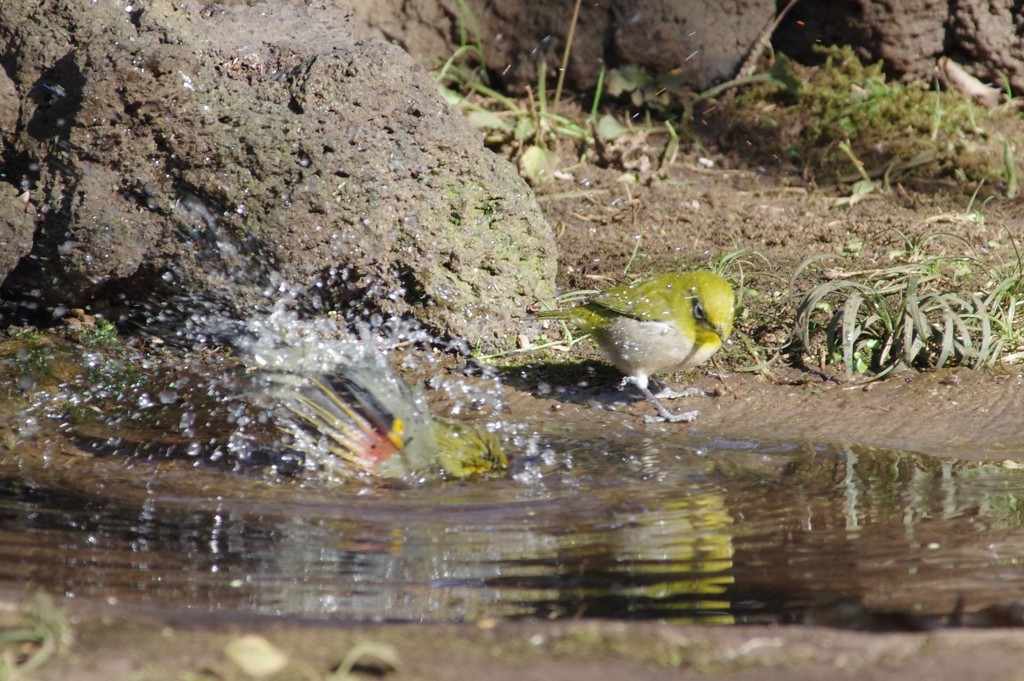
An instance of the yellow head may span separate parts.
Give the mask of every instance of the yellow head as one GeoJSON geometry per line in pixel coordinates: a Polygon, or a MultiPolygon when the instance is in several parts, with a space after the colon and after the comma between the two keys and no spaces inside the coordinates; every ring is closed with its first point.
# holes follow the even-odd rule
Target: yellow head
{"type": "Polygon", "coordinates": [[[661,275],[675,280],[672,287],[677,293],[673,306],[678,324],[683,327],[690,326],[699,345],[702,341],[722,343],[730,337],[733,328],[735,299],[732,288],[728,281],[714,273],[705,271],[695,271],[674,275],[661,275]]]}

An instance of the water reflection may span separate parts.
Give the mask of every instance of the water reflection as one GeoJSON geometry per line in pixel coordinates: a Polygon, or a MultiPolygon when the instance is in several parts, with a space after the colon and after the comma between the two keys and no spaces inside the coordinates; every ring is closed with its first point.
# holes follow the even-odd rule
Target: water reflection
{"type": "Polygon", "coordinates": [[[834,451],[823,450],[788,462],[779,478],[764,483],[774,491],[756,499],[746,494],[730,496],[732,512],[741,516],[753,502],[765,519],[744,524],[745,536],[737,539],[736,582],[743,585],[744,615],[755,619],[758,613],[798,612],[810,606],[841,600],[903,612],[952,613],[961,597],[970,610],[1024,596],[1024,581],[1014,570],[1024,553],[1024,547],[1008,530],[1020,527],[1021,519],[1017,507],[1024,481],[1019,472],[996,464],[955,464],[920,455],[848,446],[834,451]]]}
{"type": "Polygon", "coordinates": [[[0,583],[37,584],[59,593],[165,607],[360,620],[452,620],[519,616],[652,618],[723,623],[792,620],[811,608],[839,600],[912,612],[949,613],[961,596],[969,610],[1024,597],[1024,540],[1020,539],[1022,478],[1019,471],[996,464],[949,464],[929,457],[857,447],[766,446],[731,442],[677,443],[629,435],[575,444],[552,435],[547,441],[563,462],[538,473],[526,467],[513,477],[405,489],[339,488],[293,478],[265,479],[169,461],[126,465],[123,456],[92,459],[26,448],[0,464],[0,583]]]}

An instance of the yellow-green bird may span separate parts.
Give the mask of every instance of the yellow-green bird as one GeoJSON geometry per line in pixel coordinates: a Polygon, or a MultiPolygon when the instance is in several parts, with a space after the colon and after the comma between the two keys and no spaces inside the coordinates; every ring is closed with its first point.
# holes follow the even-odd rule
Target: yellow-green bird
{"type": "Polygon", "coordinates": [[[414,483],[437,477],[461,478],[506,468],[508,463],[502,441],[481,424],[442,418],[432,413],[424,397],[391,371],[378,364],[371,367],[356,365],[342,367],[333,375],[293,373],[269,373],[265,375],[270,395],[297,417],[295,426],[285,428],[295,439],[294,447],[303,452],[310,463],[346,478],[365,476],[414,483]]]}
{"type": "Polygon", "coordinates": [[[648,417],[648,421],[688,422],[696,418],[699,412],[672,413],[657,399],[690,395],[692,391],[673,392],[667,388],[656,395],[647,387],[653,373],[684,371],[708,360],[731,334],[734,320],[734,295],[729,281],[707,270],[661,274],[612,288],[594,296],[586,304],[564,310],[539,312],[539,318],[563,320],[590,334],[609,360],[634,383],[657,410],[659,418],[648,417]]]}

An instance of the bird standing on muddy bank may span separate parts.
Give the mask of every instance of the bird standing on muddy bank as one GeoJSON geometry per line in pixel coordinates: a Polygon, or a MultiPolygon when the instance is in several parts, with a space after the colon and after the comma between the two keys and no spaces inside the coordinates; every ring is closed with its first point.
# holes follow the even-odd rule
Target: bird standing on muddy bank
{"type": "Polygon", "coordinates": [[[659,400],[691,395],[692,391],[675,392],[665,388],[656,395],[648,388],[653,374],[686,370],[707,361],[732,334],[735,300],[731,285],[723,278],[707,270],[661,274],[611,288],[594,296],[586,303],[569,309],[539,312],[537,316],[542,319],[562,320],[591,335],[608,360],[632,381],[657,410],[659,417],[647,417],[648,421],[688,422],[696,419],[697,411],[673,413],[659,400]]]}

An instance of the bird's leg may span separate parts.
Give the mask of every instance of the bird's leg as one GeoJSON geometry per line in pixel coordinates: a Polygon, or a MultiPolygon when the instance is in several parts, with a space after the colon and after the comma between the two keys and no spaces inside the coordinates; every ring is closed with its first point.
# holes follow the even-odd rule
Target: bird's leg
{"type": "MultiPolygon", "coordinates": [[[[643,419],[648,423],[658,423],[662,422],[679,423],[693,422],[698,416],[700,411],[695,410],[677,413],[672,412],[659,401],[658,397],[664,397],[663,393],[668,390],[670,398],[685,396],[689,396],[687,391],[676,392],[669,390],[665,385],[656,396],[648,387],[648,381],[645,376],[642,381],[633,376],[625,376],[622,381],[620,388],[624,388],[628,383],[633,383],[656,409],[658,416],[647,416],[643,419]]],[[[697,394],[703,394],[698,389],[697,394]]]]}
{"type": "Polygon", "coordinates": [[[653,405],[660,416],[646,416],[644,420],[648,423],[668,422],[671,423],[685,423],[694,421],[700,413],[696,410],[684,412],[674,413],[667,409],[649,389],[645,386],[638,385],[638,387],[644,395],[653,405]]]}
{"type": "Polygon", "coordinates": [[[672,389],[665,383],[651,376],[650,380],[652,383],[659,384],[658,392],[654,393],[654,396],[661,399],[674,399],[687,397],[704,396],[705,392],[701,388],[691,387],[677,391],[672,389]]]}

